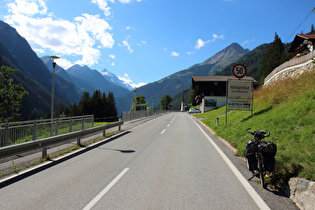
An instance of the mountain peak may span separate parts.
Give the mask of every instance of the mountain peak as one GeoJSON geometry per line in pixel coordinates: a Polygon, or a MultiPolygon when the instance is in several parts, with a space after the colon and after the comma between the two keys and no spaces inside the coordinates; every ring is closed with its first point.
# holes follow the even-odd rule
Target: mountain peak
{"type": "Polygon", "coordinates": [[[213,56],[208,59],[202,63],[201,64],[201,65],[210,64],[215,64],[219,63],[223,61],[227,58],[230,59],[234,57],[237,58],[236,60],[243,56],[249,52],[251,52],[247,49],[245,49],[242,47],[237,43],[232,43],[227,47],[217,53],[213,56]]]}
{"type": "Polygon", "coordinates": [[[110,82],[114,84],[118,85],[127,89],[130,91],[131,90],[133,90],[133,88],[128,84],[118,78],[115,74],[111,73],[108,71],[106,70],[108,69],[104,69],[101,71],[100,72],[104,77],[105,78],[110,82]]]}

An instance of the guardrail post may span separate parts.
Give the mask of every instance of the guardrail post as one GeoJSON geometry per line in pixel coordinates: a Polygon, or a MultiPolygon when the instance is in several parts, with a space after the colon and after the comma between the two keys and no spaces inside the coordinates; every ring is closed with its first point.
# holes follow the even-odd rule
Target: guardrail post
{"type": "Polygon", "coordinates": [[[104,129],[103,132],[103,137],[106,137],[106,129],[104,129]]]}
{"type": "Polygon", "coordinates": [[[92,127],[94,127],[94,115],[92,115],[92,127]]]}
{"type": "Polygon", "coordinates": [[[55,135],[58,135],[58,124],[59,122],[58,121],[59,117],[58,119],[57,117],[56,122],[55,135]]]}
{"type": "Polygon", "coordinates": [[[72,115],[70,118],[70,129],[69,131],[71,134],[72,130],[72,115]]]}
{"type": "Polygon", "coordinates": [[[84,115],[82,118],[82,130],[84,130],[84,115]]]}
{"type": "Polygon", "coordinates": [[[47,147],[43,147],[45,148],[42,148],[42,159],[46,159],[47,155],[47,147]]]}
{"type": "MultiPolygon", "coordinates": [[[[121,125],[118,126],[118,131],[121,131],[121,125]]],[[[120,116],[119,121],[120,123],[122,120],[120,116]]]]}
{"type": "Polygon", "coordinates": [[[4,146],[8,146],[9,144],[9,124],[10,123],[6,122],[5,137],[5,139],[4,146]]]}
{"type": "Polygon", "coordinates": [[[31,139],[36,140],[36,136],[37,126],[37,122],[35,118],[33,128],[33,138],[31,139]]]}
{"type": "Polygon", "coordinates": [[[81,137],[77,138],[77,145],[80,146],[81,146],[81,137]]]}
{"type": "Polygon", "coordinates": [[[217,126],[219,126],[219,118],[217,118],[217,126]]]}

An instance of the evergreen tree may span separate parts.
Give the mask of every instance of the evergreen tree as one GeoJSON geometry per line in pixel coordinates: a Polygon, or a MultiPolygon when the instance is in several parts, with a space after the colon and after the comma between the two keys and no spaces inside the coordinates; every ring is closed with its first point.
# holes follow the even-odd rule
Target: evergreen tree
{"type": "Polygon", "coordinates": [[[76,103],[76,102],[71,106],[69,108],[69,115],[72,116],[76,116],[81,115],[79,108],[76,103]]]}
{"type": "Polygon", "coordinates": [[[91,98],[89,92],[84,92],[78,106],[75,103],[67,109],[67,107],[62,109],[69,114],[66,114],[71,116],[86,115],[94,115],[94,118],[98,120],[102,120],[106,118],[117,118],[117,111],[116,104],[114,96],[112,92],[109,92],[108,96],[107,98],[105,92],[103,93],[102,94],[100,90],[95,90],[91,98]]]}
{"type": "Polygon", "coordinates": [[[169,96],[171,95],[164,95],[160,100],[160,104],[161,110],[169,110],[169,106],[171,101],[174,100],[169,96]]]}
{"type": "Polygon", "coordinates": [[[105,92],[103,92],[101,99],[101,106],[103,107],[102,112],[102,116],[107,116],[107,113],[109,113],[109,106],[107,102],[107,98],[105,92]]]}
{"type": "Polygon", "coordinates": [[[136,105],[139,104],[147,104],[146,101],[145,97],[142,95],[139,95],[135,96],[132,100],[133,103],[131,108],[130,111],[135,111],[136,109],[136,105]]]}
{"type": "Polygon", "coordinates": [[[189,95],[188,102],[189,102],[193,105],[191,106],[196,106],[196,103],[195,98],[196,94],[194,89],[191,89],[189,95]]]}
{"type": "Polygon", "coordinates": [[[281,40],[277,34],[278,33],[275,33],[275,37],[271,47],[268,49],[264,56],[261,69],[260,68],[260,73],[259,80],[260,84],[263,84],[264,80],[274,69],[286,61],[286,55],[284,51],[284,46],[281,40]]]}
{"type": "Polygon", "coordinates": [[[310,34],[314,34],[315,32],[314,25],[312,23],[311,27],[311,31],[310,34]]]}
{"type": "Polygon", "coordinates": [[[112,117],[116,118],[117,116],[117,111],[116,104],[114,96],[112,92],[109,92],[108,94],[107,101],[107,105],[108,109],[107,112],[110,117],[112,117]]]}
{"type": "Polygon", "coordinates": [[[80,115],[87,115],[91,113],[90,99],[90,95],[88,91],[85,91],[83,94],[81,99],[78,105],[80,115]]]}
{"type": "Polygon", "coordinates": [[[28,95],[28,93],[21,84],[16,84],[13,78],[13,75],[17,70],[3,65],[1,68],[0,75],[0,122],[7,122],[17,120],[20,115],[19,112],[22,105],[22,103],[24,96],[28,95]]]}
{"type": "Polygon", "coordinates": [[[65,117],[66,116],[65,109],[66,111],[66,107],[63,102],[59,105],[61,106],[56,110],[56,116],[59,117],[65,117]]]}
{"type": "Polygon", "coordinates": [[[103,118],[104,116],[104,108],[101,103],[101,91],[99,90],[95,90],[93,94],[89,104],[90,108],[91,109],[89,113],[94,115],[94,118],[103,118]]]}

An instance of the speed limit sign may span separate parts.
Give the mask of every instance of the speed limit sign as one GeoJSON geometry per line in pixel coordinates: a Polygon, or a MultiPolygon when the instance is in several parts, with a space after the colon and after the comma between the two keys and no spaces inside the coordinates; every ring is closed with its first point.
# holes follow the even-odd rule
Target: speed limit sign
{"type": "Polygon", "coordinates": [[[237,64],[233,66],[232,71],[233,75],[238,78],[242,78],[245,77],[245,76],[247,72],[247,71],[246,67],[242,64],[237,64]]]}

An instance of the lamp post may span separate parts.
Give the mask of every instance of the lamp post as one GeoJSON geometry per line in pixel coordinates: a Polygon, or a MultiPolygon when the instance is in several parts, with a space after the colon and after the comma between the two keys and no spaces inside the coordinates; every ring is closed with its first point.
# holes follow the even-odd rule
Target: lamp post
{"type": "Polygon", "coordinates": [[[52,59],[53,63],[52,61],[53,67],[53,75],[52,88],[51,103],[51,127],[50,136],[53,136],[53,124],[54,108],[54,86],[55,74],[55,70],[56,64],[55,59],[59,59],[61,57],[55,56],[48,56],[52,59]]]}

